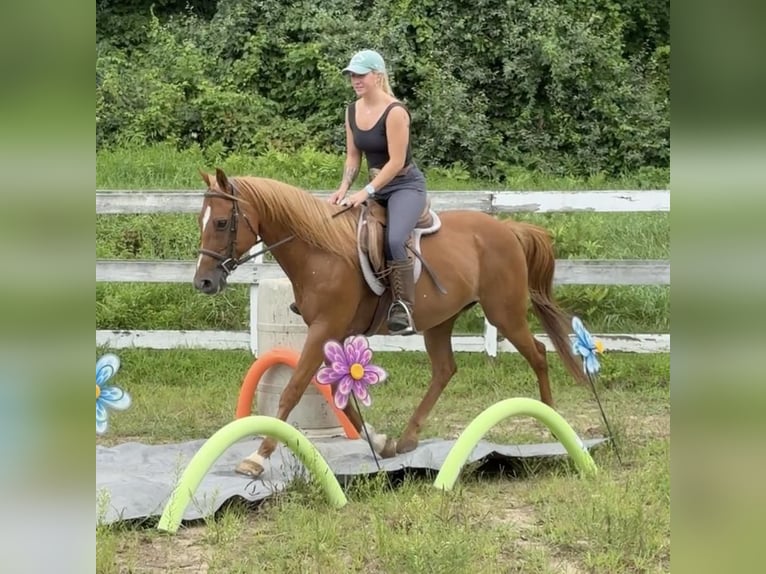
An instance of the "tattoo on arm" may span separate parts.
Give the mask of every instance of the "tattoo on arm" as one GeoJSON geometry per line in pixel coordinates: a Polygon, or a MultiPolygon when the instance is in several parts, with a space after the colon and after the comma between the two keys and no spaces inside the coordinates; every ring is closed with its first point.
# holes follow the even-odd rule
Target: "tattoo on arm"
{"type": "Polygon", "coordinates": [[[346,183],[350,187],[353,183],[358,175],[359,169],[356,167],[345,167],[344,172],[342,183],[346,183]]]}

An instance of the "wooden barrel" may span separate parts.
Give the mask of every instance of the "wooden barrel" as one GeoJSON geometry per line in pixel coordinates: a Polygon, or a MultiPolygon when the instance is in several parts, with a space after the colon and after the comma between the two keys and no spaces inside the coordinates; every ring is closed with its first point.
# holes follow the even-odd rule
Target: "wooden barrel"
{"type": "MultiPolygon", "coordinates": [[[[301,353],[307,334],[307,327],[301,317],[291,312],[288,307],[295,299],[290,281],[285,278],[259,280],[257,303],[257,332],[259,355],[273,348],[291,349],[301,353]]],[[[343,436],[344,432],[332,408],[314,385],[310,383],[301,399],[288,417],[287,422],[296,427],[307,436],[311,438],[337,436],[343,436]]],[[[284,365],[275,365],[265,372],[256,389],[256,414],[268,416],[276,416],[280,395],[292,375],[293,369],[284,365]]]]}

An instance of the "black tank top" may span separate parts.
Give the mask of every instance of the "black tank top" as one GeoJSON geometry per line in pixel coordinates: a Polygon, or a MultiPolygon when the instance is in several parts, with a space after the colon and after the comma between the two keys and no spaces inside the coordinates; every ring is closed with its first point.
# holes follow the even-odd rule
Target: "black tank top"
{"type": "MultiPolygon", "coordinates": [[[[355,101],[348,106],[348,116],[355,146],[366,156],[368,169],[381,169],[389,160],[386,127],[386,119],[389,112],[394,106],[401,106],[410,115],[406,107],[400,102],[393,102],[389,104],[375,125],[368,130],[362,130],[357,126],[355,116],[355,101]]],[[[408,143],[405,166],[410,165],[412,158],[411,145],[408,143]]]]}

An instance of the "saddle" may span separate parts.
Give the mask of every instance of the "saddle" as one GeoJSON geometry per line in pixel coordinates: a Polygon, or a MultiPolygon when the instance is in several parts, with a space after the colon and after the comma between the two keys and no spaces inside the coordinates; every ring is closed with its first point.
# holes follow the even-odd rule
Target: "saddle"
{"type": "MultiPolygon", "coordinates": [[[[386,277],[386,263],[384,246],[387,215],[386,209],[380,204],[370,198],[362,207],[358,222],[357,233],[357,241],[359,258],[363,274],[367,283],[373,292],[380,296],[386,291],[387,284],[386,277]]],[[[408,258],[413,262],[414,282],[419,279],[423,266],[422,256],[420,252],[420,241],[423,236],[436,233],[441,228],[441,221],[436,212],[432,211],[429,197],[416,225],[405,244],[408,249],[408,258]]],[[[438,286],[437,279],[426,265],[427,269],[438,286]]]]}

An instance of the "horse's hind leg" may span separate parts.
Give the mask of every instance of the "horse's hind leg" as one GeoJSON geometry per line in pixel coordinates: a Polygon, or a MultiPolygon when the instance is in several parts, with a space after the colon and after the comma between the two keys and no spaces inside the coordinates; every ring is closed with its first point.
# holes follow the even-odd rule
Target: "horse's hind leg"
{"type": "Polygon", "coordinates": [[[425,346],[431,362],[432,375],[428,390],[411,417],[405,430],[396,444],[396,453],[405,453],[414,450],[418,444],[420,431],[431,410],[438,400],[444,389],[457,370],[451,343],[451,336],[453,327],[458,315],[456,315],[437,326],[424,332],[424,338],[425,346]]]}
{"type": "Polygon", "coordinates": [[[545,344],[534,338],[527,320],[527,307],[525,298],[520,296],[516,298],[510,298],[506,296],[498,299],[482,300],[481,303],[488,321],[498,329],[529,363],[538,380],[539,391],[542,402],[552,407],[554,406],[550,386],[545,344]]]}

